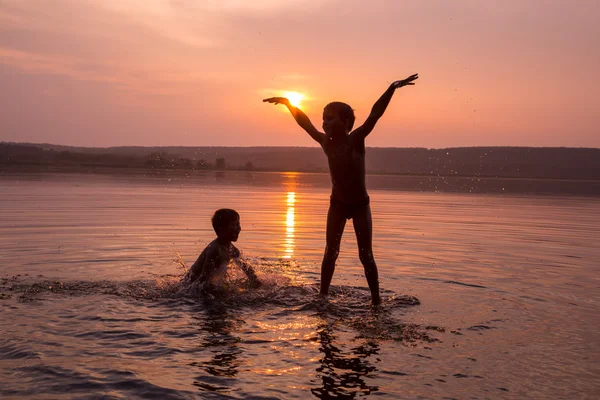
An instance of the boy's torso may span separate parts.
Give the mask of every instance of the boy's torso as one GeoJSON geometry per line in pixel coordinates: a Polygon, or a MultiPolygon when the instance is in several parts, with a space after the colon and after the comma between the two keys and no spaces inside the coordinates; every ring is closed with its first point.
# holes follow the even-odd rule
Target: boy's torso
{"type": "Polygon", "coordinates": [[[332,182],[332,197],[337,200],[346,203],[352,203],[356,201],[364,199],[367,195],[365,176],[365,150],[364,139],[355,137],[351,133],[345,141],[335,142],[327,138],[322,147],[328,159],[330,174],[332,182]]]}
{"type": "Polygon", "coordinates": [[[231,243],[224,245],[219,243],[218,239],[215,239],[205,248],[191,268],[193,275],[197,276],[196,280],[203,282],[211,281],[215,279],[219,280],[225,276],[227,266],[232,258],[239,256],[239,250],[231,243]]]}

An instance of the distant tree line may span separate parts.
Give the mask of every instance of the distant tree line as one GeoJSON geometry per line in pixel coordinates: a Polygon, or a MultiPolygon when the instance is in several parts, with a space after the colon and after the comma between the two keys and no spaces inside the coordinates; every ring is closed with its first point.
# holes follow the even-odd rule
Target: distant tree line
{"type": "MultiPolygon", "coordinates": [[[[143,168],[147,169],[182,170],[223,170],[228,168],[225,157],[216,157],[213,164],[203,159],[195,160],[162,152],[152,152],[145,156],[104,153],[87,153],[64,150],[57,151],[52,149],[46,150],[33,145],[28,145],[4,143],[0,143],[0,165],[27,165],[50,166],[83,167],[143,168]]],[[[253,164],[248,161],[245,165],[229,167],[233,169],[253,170],[253,164]]]]}
{"type": "MultiPolygon", "coordinates": [[[[314,147],[145,147],[138,146],[103,148],[73,147],[43,144],[0,143],[0,165],[30,165],[78,168],[137,168],[149,170],[235,170],[272,171],[327,172],[327,160],[320,148],[314,147]]],[[[482,177],[503,178],[530,178],[580,180],[600,180],[600,149],[590,148],[483,147],[464,147],[443,149],[403,148],[368,148],[366,166],[368,174],[394,174],[416,176],[482,177]]]]}

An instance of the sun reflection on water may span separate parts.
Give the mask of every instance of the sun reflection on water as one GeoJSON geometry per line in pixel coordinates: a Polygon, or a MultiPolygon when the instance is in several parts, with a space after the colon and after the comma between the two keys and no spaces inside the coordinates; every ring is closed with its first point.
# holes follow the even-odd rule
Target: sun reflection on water
{"type": "Polygon", "coordinates": [[[295,238],[295,203],[296,199],[295,192],[287,192],[287,210],[285,223],[286,227],[286,234],[284,244],[284,254],[283,258],[289,259],[292,258],[294,252],[295,238]]]}

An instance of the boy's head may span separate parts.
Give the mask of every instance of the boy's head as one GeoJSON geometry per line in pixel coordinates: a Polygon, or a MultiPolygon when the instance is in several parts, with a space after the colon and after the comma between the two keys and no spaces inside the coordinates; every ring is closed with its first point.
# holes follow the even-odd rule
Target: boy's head
{"type": "Polygon", "coordinates": [[[235,210],[229,209],[219,209],[214,214],[212,218],[212,225],[215,232],[219,238],[229,241],[237,241],[241,229],[240,222],[240,216],[235,210]]]}
{"type": "Polygon", "coordinates": [[[323,128],[326,133],[338,133],[342,132],[347,133],[352,130],[355,120],[354,110],[347,104],[342,102],[332,102],[325,107],[323,113],[323,128]]]}

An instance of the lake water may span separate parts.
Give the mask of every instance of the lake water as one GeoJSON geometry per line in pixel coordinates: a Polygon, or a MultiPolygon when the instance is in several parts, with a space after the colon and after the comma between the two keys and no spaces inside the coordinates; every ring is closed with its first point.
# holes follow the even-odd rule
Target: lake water
{"type": "Polygon", "coordinates": [[[328,302],[317,296],[329,192],[326,174],[208,172],[191,177],[73,174],[4,174],[0,183],[0,398],[78,399],[115,398],[191,399],[196,398],[357,398],[367,396],[389,399],[441,398],[514,399],[519,398],[596,399],[600,394],[600,197],[467,194],[405,191],[394,177],[369,179],[374,229],[374,252],[381,280],[383,307],[372,310],[351,224],[347,225],[328,302]],[[241,215],[242,231],[237,245],[268,284],[258,291],[239,288],[224,301],[208,301],[176,294],[184,263],[188,267],[214,235],[210,222],[213,211],[222,207],[235,208],[241,215]]]}

